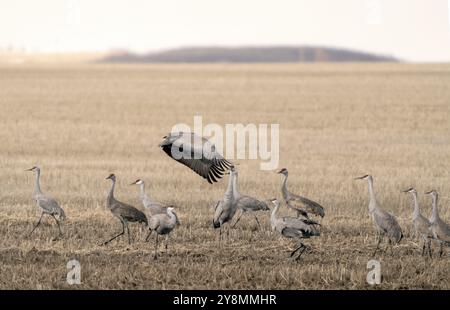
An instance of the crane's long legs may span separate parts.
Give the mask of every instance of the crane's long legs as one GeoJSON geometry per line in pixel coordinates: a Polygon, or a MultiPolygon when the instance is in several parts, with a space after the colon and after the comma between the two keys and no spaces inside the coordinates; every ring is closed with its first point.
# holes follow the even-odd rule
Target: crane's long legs
{"type": "Polygon", "coordinates": [[[146,242],[149,240],[153,231],[151,230],[150,229],[145,239],[146,242]]]}
{"type": "Polygon", "coordinates": [[[168,249],[169,239],[169,234],[166,235],[165,245],[165,249],[166,253],[168,253],[168,249]]]}
{"type": "Polygon", "coordinates": [[[128,239],[128,243],[129,245],[131,244],[131,240],[129,228],[128,223],[129,222],[125,221],[126,230],[127,230],[128,239]]]}
{"type": "Polygon", "coordinates": [[[62,236],[63,234],[61,229],[60,224],[58,220],[54,215],[55,214],[51,214],[51,215],[55,220],[57,224],[59,232],[59,236],[62,236]]]}
{"type": "Polygon", "coordinates": [[[301,250],[300,254],[295,258],[295,260],[299,260],[300,258],[307,248],[308,247],[303,244],[303,243],[299,243],[301,244],[295,249],[291,252],[290,257],[293,257],[295,253],[299,251],[300,250],[301,250]]]}
{"type": "Polygon", "coordinates": [[[37,223],[33,228],[31,232],[30,232],[28,236],[30,236],[34,231],[41,223],[41,221],[43,217],[43,215],[46,213],[42,212],[38,222],[37,223]]]}
{"type": "Polygon", "coordinates": [[[236,221],[231,227],[234,228],[239,221],[244,212],[244,211],[241,210],[240,214],[237,220],[236,221]]]}
{"type": "Polygon", "coordinates": [[[125,233],[125,225],[123,221],[121,219],[122,228],[122,232],[121,232],[107,241],[100,245],[106,245],[110,242],[117,238],[125,233]]]}
{"type": "Polygon", "coordinates": [[[375,250],[372,255],[372,256],[376,256],[375,255],[379,249],[380,244],[382,240],[382,237],[380,233],[378,236],[378,239],[377,244],[375,250]]]}
{"type": "Polygon", "coordinates": [[[290,257],[291,257],[300,249],[304,247],[304,244],[303,243],[299,243],[301,244],[291,252],[290,257]]]}
{"type": "Polygon", "coordinates": [[[260,230],[261,228],[261,226],[259,221],[256,215],[256,214],[253,213],[253,215],[259,228],[260,230]]]}
{"type": "MultiPolygon", "coordinates": [[[[240,220],[242,216],[245,212],[241,210],[241,211],[238,218],[235,223],[230,227],[233,228],[234,228],[240,220]]],[[[254,217],[259,228],[261,228],[260,222],[259,221],[256,215],[252,211],[252,214],[254,217]]],[[[250,212],[249,210],[248,212],[250,212]]]]}
{"type": "Polygon", "coordinates": [[[156,232],[155,247],[154,257],[153,257],[155,261],[157,259],[157,255],[158,241],[158,235],[156,232]]]}
{"type": "Polygon", "coordinates": [[[430,237],[427,241],[428,252],[430,259],[432,256],[431,241],[430,237]]]}

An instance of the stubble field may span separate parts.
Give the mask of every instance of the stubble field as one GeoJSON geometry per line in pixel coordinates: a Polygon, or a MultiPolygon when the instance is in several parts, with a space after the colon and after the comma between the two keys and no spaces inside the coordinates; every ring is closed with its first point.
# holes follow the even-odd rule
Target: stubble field
{"type": "MultiPolygon", "coordinates": [[[[425,190],[436,189],[441,193],[440,213],[443,220],[450,221],[450,180],[449,176],[450,130],[450,65],[367,64],[333,64],[285,65],[186,65],[116,66],[94,65],[72,66],[3,66],[0,71],[0,289],[65,289],[69,288],[134,289],[341,289],[372,288],[366,283],[367,267],[376,242],[374,231],[367,210],[368,198],[366,182],[355,182],[352,178],[368,173],[374,175],[377,197],[383,208],[395,214],[405,233],[405,239],[390,252],[377,254],[383,276],[382,289],[411,288],[450,289],[449,257],[426,259],[420,256],[421,246],[411,232],[411,197],[399,191],[412,185],[418,189],[423,212],[428,217],[431,213],[430,199],[422,194],[425,190]],[[322,236],[305,242],[313,248],[298,262],[289,261],[288,255],[294,244],[270,231],[269,212],[258,214],[263,229],[258,230],[253,218],[243,217],[237,227],[231,230],[228,241],[218,247],[218,232],[212,228],[213,204],[222,196],[226,186],[227,177],[212,185],[165,155],[157,145],[175,123],[193,124],[194,115],[202,115],[204,123],[280,123],[280,166],[290,169],[289,186],[291,191],[316,200],[325,207],[322,236]],[[144,243],[145,232],[137,225],[130,224],[134,239],[130,247],[124,237],[104,247],[98,245],[121,229],[120,224],[104,206],[110,182],[104,179],[113,171],[117,176],[116,198],[143,209],[138,197],[138,188],[128,185],[139,177],[146,181],[148,194],[160,201],[176,204],[182,225],[173,231],[168,253],[162,252],[157,262],[152,259],[153,241],[144,243]],[[34,174],[23,171],[38,163],[42,170],[41,189],[56,199],[66,211],[67,220],[63,227],[65,238],[53,240],[58,230],[50,218],[30,237],[26,236],[41,215],[32,198],[34,174]],[[77,258],[82,268],[82,285],[69,286],[66,281],[66,263],[77,258]]],[[[260,171],[258,160],[238,160],[240,192],[264,199],[280,197],[281,176],[269,171],[260,171]]],[[[293,214],[282,205],[282,214],[293,214]]]]}

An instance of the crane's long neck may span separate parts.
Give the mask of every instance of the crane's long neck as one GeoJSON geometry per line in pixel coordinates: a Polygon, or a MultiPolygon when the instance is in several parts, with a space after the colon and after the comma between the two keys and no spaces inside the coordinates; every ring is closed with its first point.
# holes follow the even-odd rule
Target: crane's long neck
{"type": "Polygon", "coordinates": [[[173,212],[172,210],[168,210],[167,213],[170,219],[171,224],[174,225],[176,224],[176,216],[173,212]]]}
{"type": "Polygon", "coordinates": [[[40,170],[37,170],[35,176],[35,180],[34,193],[35,195],[39,195],[42,194],[40,187],[40,170]]]}
{"type": "Polygon", "coordinates": [[[275,223],[277,219],[277,215],[280,205],[279,203],[276,203],[274,208],[273,209],[271,213],[271,218],[270,218],[272,229],[273,231],[275,228],[275,223]]]}
{"type": "Polygon", "coordinates": [[[418,200],[418,197],[416,192],[411,193],[413,194],[413,198],[414,208],[413,218],[417,217],[418,215],[419,217],[420,212],[420,208],[418,200]]]}
{"type": "Polygon", "coordinates": [[[376,200],[373,183],[373,179],[371,178],[369,178],[368,181],[368,187],[370,203],[369,204],[369,209],[372,210],[376,208],[377,206],[376,200]]]}
{"type": "Polygon", "coordinates": [[[287,187],[287,183],[288,175],[284,175],[284,179],[283,180],[281,189],[284,200],[285,198],[286,200],[289,195],[289,193],[287,187]]]}
{"type": "Polygon", "coordinates": [[[116,182],[113,178],[112,183],[112,185],[108,195],[108,200],[112,199],[114,198],[114,194],[115,184],[116,182]]]}
{"type": "Polygon", "coordinates": [[[146,196],[145,185],[146,184],[142,183],[140,185],[139,183],[140,191],[140,198],[141,200],[148,199],[149,199],[147,195],[146,196]]]}
{"type": "Polygon", "coordinates": [[[240,195],[240,194],[237,189],[237,180],[238,176],[237,175],[233,173],[233,195],[236,200],[240,195]]]}
{"type": "Polygon", "coordinates": [[[233,182],[234,176],[232,172],[230,172],[230,174],[227,187],[225,194],[225,199],[228,201],[232,201],[234,200],[233,193],[233,182]]]}
{"type": "Polygon", "coordinates": [[[438,204],[438,196],[437,194],[432,196],[432,203],[433,209],[432,211],[431,222],[437,221],[435,220],[439,219],[438,204]]]}

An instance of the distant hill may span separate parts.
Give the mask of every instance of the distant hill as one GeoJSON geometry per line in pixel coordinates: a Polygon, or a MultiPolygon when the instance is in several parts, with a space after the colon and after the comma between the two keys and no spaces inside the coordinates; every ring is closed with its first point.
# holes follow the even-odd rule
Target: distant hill
{"type": "Polygon", "coordinates": [[[238,47],[234,48],[226,47],[194,47],[174,49],[153,53],[143,54],[136,54],[125,51],[113,53],[101,59],[100,62],[113,63],[269,63],[292,62],[395,62],[399,60],[392,57],[344,49],[323,47],[305,46],[292,46],[288,47],[284,46],[278,47],[238,47]]]}

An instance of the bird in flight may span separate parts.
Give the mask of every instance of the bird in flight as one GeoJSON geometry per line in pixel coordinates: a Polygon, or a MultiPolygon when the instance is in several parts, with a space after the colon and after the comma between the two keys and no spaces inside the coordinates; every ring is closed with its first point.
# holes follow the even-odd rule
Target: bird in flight
{"type": "Polygon", "coordinates": [[[232,163],[224,158],[216,149],[215,145],[207,139],[191,132],[175,132],[165,136],[159,145],[166,154],[175,160],[186,166],[205,179],[211,184],[218,181],[232,165],[232,163]]]}

